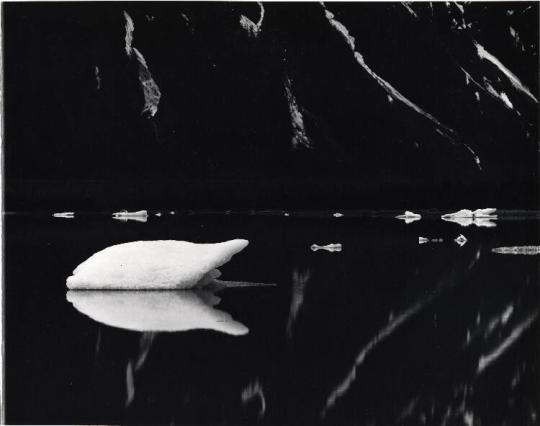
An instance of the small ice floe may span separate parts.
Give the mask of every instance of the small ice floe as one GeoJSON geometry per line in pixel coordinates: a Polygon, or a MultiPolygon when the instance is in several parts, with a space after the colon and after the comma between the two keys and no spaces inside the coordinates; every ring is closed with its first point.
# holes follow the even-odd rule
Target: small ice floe
{"type": "Polygon", "coordinates": [[[155,216],[160,217],[162,216],[162,213],[161,212],[157,212],[156,214],[155,212],[155,216]]]}
{"type": "Polygon", "coordinates": [[[58,213],[54,213],[53,216],[53,217],[60,218],[65,218],[70,219],[74,218],[75,213],[73,212],[62,212],[58,213]]]}
{"type": "Polygon", "coordinates": [[[125,210],[121,210],[123,211],[113,213],[113,219],[120,220],[126,222],[129,220],[132,220],[140,222],[147,222],[148,216],[148,214],[146,210],[142,210],[133,212],[129,212],[125,210]]]}
{"type": "Polygon", "coordinates": [[[312,244],[311,246],[311,250],[315,252],[319,250],[325,250],[331,252],[341,252],[342,250],[342,244],[340,243],[332,243],[330,244],[324,245],[312,244]]]}
{"type": "Polygon", "coordinates": [[[66,293],[67,300],[81,313],[100,323],[113,327],[142,332],[175,332],[202,329],[212,330],[236,336],[247,334],[249,330],[246,326],[232,318],[230,314],[215,308],[221,299],[210,291],[204,290],[170,291],[153,291],[149,292],[129,291],[93,291],[71,290],[66,293]]]}
{"type": "Polygon", "coordinates": [[[290,215],[287,211],[286,213],[285,211],[284,216],[289,217],[290,215]]]}
{"type": "Polygon", "coordinates": [[[171,215],[175,215],[175,211],[170,211],[169,214],[171,215]]]}
{"type": "Polygon", "coordinates": [[[442,238],[431,238],[421,237],[421,235],[418,239],[418,243],[420,244],[424,244],[430,242],[436,243],[440,243],[444,241],[443,240],[442,238]]]}
{"type": "Polygon", "coordinates": [[[420,220],[422,216],[413,212],[409,211],[405,211],[404,214],[396,216],[397,219],[404,220],[406,224],[410,224],[411,223],[420,220]]]}
{"type": "Polygon", "coordinates": [[[456,238],[453,240],[461,247],[462,247],[466,244],[468,240],[467,239],[464,235],[461,234],[456,238]]]}
{"type": "Polygon", "coordinates": [[[497,219],[496,208],[487,208],[483,209],[478,209],[473,211],[468,209],[463,209],[456,212],[442,215],[441,217],[444,221],[453,222],[465,227],[472,225],[480,227],[494,227],[497,225],[492,221],[497,219]]]}
{"type": "Polygon", "coordinates": [[[502,247],[492,248],[492,252],[500,254],[524,255],[540,255],[540,246],[529,245],[531,246],[520,246],[506,247],[502,247]]]}
{"type": "Polygon", "coordinates": [[[337,212],[333,214],[333,217],[338,218],[345,216],[341,213],[337,212]]]}
{"type": "Polygon", "coordinates": [[[96,253],[78,266],[67,280],[67,285],[69,289],[102,290],[178,290],[204,286],[210,284],[222,274],[217,268],[225,264],[237,253],[243,250],[248,244],[248,240],[237,239],[214,244],[199,244],[183,241],[168,240],[156,241],[137,241],[111,246],[96,253]]]}

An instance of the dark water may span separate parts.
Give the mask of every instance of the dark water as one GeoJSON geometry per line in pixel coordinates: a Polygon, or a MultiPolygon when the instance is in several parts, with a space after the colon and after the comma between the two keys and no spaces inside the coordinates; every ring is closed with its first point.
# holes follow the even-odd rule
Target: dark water
{"type": "Polygon", "coordinates": [[[387,217],[289,217],[266,215],[168,215],[150,217],[146,223],[113,221],[109,215],[78,215],[72,220],[43,215],[5,215],[5,259],[6,419],[8,423],[45,423],[288,424],[445,425],[539,425],[540,390],[539,285],[538,256],[496,254],[491,251],[496,246],[539,245],[539,220],[515,217],[499,220],[493,228],[464,227],[430,218],[409,225],[387,217]],[[135,240],[176,239],[211,243],[234,238],[248,238],[250,246],[222,268],[223,279],[275,283],[275,287],[239,288],[221,290],[219,308],[250,329],[246,336],[234,336],[204,329],[172,333],[142,333],[105,326],[76,311],[66,300],[65,279],[80,262],[108,245],[135,240]],[[342,243],[342,252],[311,251],[311,244],[342,243]],[[445,240],[419,245],[418,236],[445,240]],[[461,233],[469,240],[461,247],[453,241],[461,233]]]}

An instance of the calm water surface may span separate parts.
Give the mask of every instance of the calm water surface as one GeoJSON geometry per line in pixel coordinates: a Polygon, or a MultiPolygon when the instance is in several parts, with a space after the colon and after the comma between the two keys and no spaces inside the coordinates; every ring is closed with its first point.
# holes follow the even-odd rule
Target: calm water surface
{"type": "Polygon", "coordinates": [[[500,218],[494,227],[463,226],[430,218],[409,224],[390,217],[302,217],[275,215],[164,214],[150,217],[146,223],[114,221],[109,215],[78,215],[70,220],[45,215],[9,214],[5,216],[5,268],[6,422],[15,423],[283,424],[450,425],[538,425],[540,421],[539,256],[492,253],[494,247],[540,244],[538,218],[500,218]],[[250,330],[246,335],[234,336],[223,332],[197,329],[167,333],[130,331],[105,325],[77,311],[66,299],[66,279],[80,262],[109,245],[136,240],[178,239],[199,242],[216,242],[236,238],[247,238],[251,245],[222,268],[223,279],[277,284],[270,287],[231,288],[220,291],[217,307],[250,330]],[[312,244],[342,243],[342,251],[310,250],[312,244]],[[453,240],[462,233],[468,240],[462,247],[453,240]],[[419,236],[444,241],[419,244],[419,236]]]}

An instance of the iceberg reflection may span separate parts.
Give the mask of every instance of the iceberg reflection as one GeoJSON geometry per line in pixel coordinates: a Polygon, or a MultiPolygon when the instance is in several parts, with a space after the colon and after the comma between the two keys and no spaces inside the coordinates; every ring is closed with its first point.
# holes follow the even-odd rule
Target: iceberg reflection
{"type": "Polygon", "coordinates": [[[130,330],[144,332],[175,332],[202,329],[212,330],[236,336],[248,334],[249,330],[246,326],[232,318],[230,314],[214,307],[222,300],[212,292],[207,290],[161,291],[95,291],[71,290],[66,293],[67,300],[81,313],[100,323],[110,326],[130,330]]]}

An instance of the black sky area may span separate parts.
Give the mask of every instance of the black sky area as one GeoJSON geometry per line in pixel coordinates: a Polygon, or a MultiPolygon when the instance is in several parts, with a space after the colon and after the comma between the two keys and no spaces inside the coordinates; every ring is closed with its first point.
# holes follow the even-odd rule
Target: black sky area
{"type": "Polygon", "coordinates": [[[410,10],[399,3],[329,3],[325,6],[355,39],[355,47],[371,70],[453,132],[451,138],[444,137],[434,122],[388,94],[384,87],[359,64],[342,34],[332,24],[319,3],[264,3],[265,15],[258,35],[251,34],[239,23],[242,15],[257,23],[260,11],[256,3],[218,2],[48,3],[3,3],[4,109],[4,166],[6,210],[142,208],[364,208],[461,207],[538,208],[539,183],[538,100],[538,3],[474,2],[461,9],[444,3],[413,3],[410,10]],[[158,111],[154,117],[141,113],[145,102],[139,76],[140,68],[126,52],[126,21],[124,10],[134,22],[133,45],[141,53],[161,94],[158,111]],[[474,43],[480,44],[510,70],[534,97],[526,95],[493,62],[480,58],[474,43]],[[308,146],[292,142],[298,133],[293,106],[300,114],[308,146]],[[471,150],[477,154],[482,168],[476,164],[471,150]],[[505,104],[502,93],[512,105],[505,104]]]}

